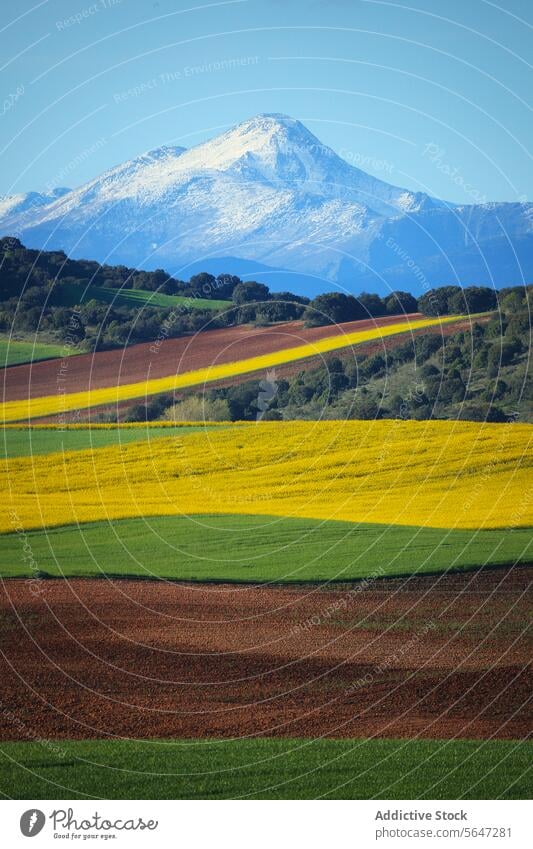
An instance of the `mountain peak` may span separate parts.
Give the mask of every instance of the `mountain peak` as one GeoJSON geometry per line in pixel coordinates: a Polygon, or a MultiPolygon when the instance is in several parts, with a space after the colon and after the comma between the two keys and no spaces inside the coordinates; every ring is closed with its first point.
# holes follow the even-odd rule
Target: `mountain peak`
{"type": "MultiPolygon", "coordinates": [[[[24,195],[0,200],[0,234],[19,233],[29,247],[53,246],[80,255],[145,267],[169,267],[175,270],[222,257],[236,258],[237,266],[224,263],[217,268],[235,273],[243,261],[341,281],[363,280],[366,287],[373,284],[373,273],[382,281],[387,273],[397,289],[450,279],[449,256],[471,276],[475,268],[483,280],[484,266],[475,253],[478,241],[492,245],[501,232],[500,216],[525,257],[533,248],[533,222],[529,208],[514,205],[454,208],[427,195],[391,185],[351,165],[311,133],[299,120],[283,113],[255,114],[219,135],[188,149],[167,145],[149,151],[110,170],[63,196],[24,195]],[[475,232],[476,243],[466,242],[464,236],[475,232]]],[[[512,281],[515,253],[502,271],[512,281]]]]}
{"type": "Polygon", "coordinates": [[[259,113],[234,126],[232,129],[236,130],[242,127],[249,126],[257,126],[266,129],[274,128],[297,129],[304,132],[305,134],[312,135],[308,129],[297,119],[283,113],[259,113]]]}
{"type": "Polygon", "coordinates": [[[215,172],[231,173],[249,181],[266,181],[272,185],[289,187],[298,184],[302,189],[305,184],[313,183],[317,185],[328,176],[332,163],[348,167],[332,150],[323,145],[300,121],[282,113],[260,113],[243,121],[220,135],[188,150],[181,159],[180,167],[193,171],[200,169],[215,172]]]}
{"type": "Polygon", "coordinates": [[[249,142],[255,134],[258,140],[266,141],[275,139],[279,141],[283,139],[288,140],[293,144],[306,146],[310,144],[322,146],[317,138],[298,120],[288,115],[281,113],[260,113],[236,125],[219,138],[241,136],[247,136],[249,142]]]}
{"type": "Polygon", "coordinates": [[[287,114],[274,112],[271,113],[267,112],[262,113],[258,113],[250,120],[254,120],[254,118],[264,118],[276,120],[282,122],[289,121],[287,122],[292,122],[296,120],[287,114]]]}

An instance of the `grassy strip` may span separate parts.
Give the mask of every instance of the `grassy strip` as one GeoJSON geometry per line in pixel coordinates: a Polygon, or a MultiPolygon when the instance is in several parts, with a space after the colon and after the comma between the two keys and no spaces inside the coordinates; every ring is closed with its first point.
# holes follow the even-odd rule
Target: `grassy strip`
{"type": "Polygon", "coordinates": [[[525,799],[530,797],[533,744],[515,741],[361,740],[293,740],[268,738],[256,740],[57,741],[0,743],[0,790],[12,799],[68,799],[90,797],[110,799],[311,799],[324,796],[333,799],[525,799]]]}
{"type": "Polygon", "coordinates": [[[135,427],[122,426],[116,427],[64,427],[4,427],[0,444],[0,452],[5,457],[32,456],[58,452],[97,448],[109,445],[117,445],[144,440],[150,441],[161,437],[178,436],[204,429],[209,426],[202,423],[195,425],[175,426],[157,425],[141,423],[135,427]]]}
{"type": "Polygon", "coordinates": [[[75,306],[89,301],[93,299],[118,306],[126,306],[130,307],[143,306],[168,308],[181,305],[189,308],[214,310],[232,307],[232,302],[224,300],[213,300],[202,298],[170,295],[154,291],[130,289],[117,289],[94,286],[86,287],[82,284],[68,283],[61,283],[61,305],[66,306],[75,306]]]}
{"type": "Polygon", "coordinates": [[[143,397],[169,391],[202,385],[226,378],[259,371],[345,348],[365,342],[414,331],[423,328],[436,327],[465,318],[464,316],[448,316],[443,318],[404,321],[380,327],[346,333],[342,332],[313,342],[231,362],[213,365],[180,374],[112,387],[107,387],[66,394],[38,397],[4,402],[1,407],[2,418],[4,422],[23,420],[79,409],[85,409],[95,406],[143,397]]]}
{"type": "Polygon", "coordinates": [[[8,338],[0,338],[0,368],[15,365],[68,356],[80,353],[80,352],[64,344],[54,344],[26,341],[11,340],[8,338]]]}
{"type": "Polygon", "coordinates": [[[25,551],[18,533],[0,535],[0,575],[7,577],[34,577],[36,569],[51,576],[83,577],[105,575],[199,581],[274,582],[350,580],[368,577],[434,573],[530,561],[530,529],[470,531],[447,531],[441,529],[375,525],[355,525],[351,523],[260,516],[214,515],[185,517],[153,517],[55,528],[49,531],[31,531],[24,535],[25,551]],[[31,550],[31,565],[26,555],[31,550]]]}

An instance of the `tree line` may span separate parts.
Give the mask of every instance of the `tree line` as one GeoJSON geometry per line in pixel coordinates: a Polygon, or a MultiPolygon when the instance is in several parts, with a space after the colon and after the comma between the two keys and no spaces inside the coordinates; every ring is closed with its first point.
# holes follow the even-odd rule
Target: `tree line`
{"type": "Polygon", "coordinates": [[[531,287],[514,287],[497,291],[488,287],[474,286],[447,286],[428,291],[418,298],[407,292],[393,292],[384,297],[364,292],[356,296],[340,292],[323,293],[311,299],[288,292],[271,292],[265,283],[242,280],[236,275],[199,273],[185,281],[174,278],[161,269],[150,271],[131,269],[121,265],[111,266],[87,260],[72,260],[62,251],[46,252],[28,249],[15,237],[0,238],[0,332],[38,333],[56,340],[72,340],[74,334],[81,350],[89,351],[122,346],[157,339],[162,324],[169,328],[168,336],[175,336],[247,322],[258,326],[301,319],[307,327],[354,321],[367,318],[421,312],[427,315],[470,314],[506,309],[509,303],[515,312],[527,303],[531,287]],[[114,290],[130,289],[176,295],[190,299],[189,303],[169,308],[142,304],[138,306],[108,304],[91,295],[91,289],[96,287],[114,290]],[[67,288],[73,283],[82,286],[85,293],[82,303],[73,308],[65,305],[67,288]],[[211,311],[194,303],[197,299],[227,302],[211,311]]]}

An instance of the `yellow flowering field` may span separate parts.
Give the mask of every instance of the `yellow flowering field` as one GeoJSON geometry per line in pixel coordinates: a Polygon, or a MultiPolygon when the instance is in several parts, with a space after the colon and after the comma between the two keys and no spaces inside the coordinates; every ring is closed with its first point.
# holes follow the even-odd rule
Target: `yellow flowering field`
{"type": "Polygon", "coordinates": [[[214,365],[184,373],[115,387],[97,388],[80,392],[39,397],[3,402],[1,411],[3,423],[24,420],[133,399],[205,384],[226,378],[266,369],[377,339],[457,321],[465,316],[448,316],[439,318],[407,321],[350,333],[343,333],[316,341],[270,353],[243,359],[236,362],[214,365]]]}
{"type": "Polygon", "coordinates": [[[187,514],[256,514],[463,529],[533,526],[530,449],[533,426],[525,424],[502,425],[466,422],[385,420],[381,421],[266,422],[203,431],[146,442],[31,457],[17,457],[4,462],[2,485],[8,509],[2,514],[0,531],[11,531],[14,522],[26,529],[119,518],[187,514]]]}

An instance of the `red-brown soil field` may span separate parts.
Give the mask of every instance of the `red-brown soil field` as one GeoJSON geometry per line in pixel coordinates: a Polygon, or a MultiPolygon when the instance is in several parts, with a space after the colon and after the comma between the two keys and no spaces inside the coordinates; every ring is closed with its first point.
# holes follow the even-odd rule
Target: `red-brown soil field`
{"type": "Polygon", "coordinates": [[[7,580],[2,583],[0,611],[2,703],[10,709],[0,713],[1,739],[129,737],[240,737],[252,735],[333,737],[524,738],[531,727],[531,640],[526,631],[531,609],[531,571],[526,567],[449,576],[376,581],[332,590],[313,586],[295,588],[186,584],[127,580],[7,580]]]}
{"type": "MultiPolygon", "coordinates": [[[[385,317],[316,328],[304,328],[302,322],[293,322],[262,328],[241,325],[224,329],[208,330],[189,336],[163,340],[160,345],[144,343],[116,350],[77,355],[64,360],[50,360],[3,369],[4,401],[52,395],[59,391],[68,393],[138,382],[190,371],[211,365],[232,362],[333,336],[409,320],[422,319],[420,313],[410,315],[385,317]]],[[[448,331],[449,325],[444,325],[436,332],[448,331]]],[[[372,343],[374,348],[383,348],[383,343],[372,343]]]]}
{"type": "MultiPolygon", "coordinates": [[[[470,320],[457,320],[459,321],[437,327],[423,328],[412,331],[408,336],[400,334],[379,340],[362,343],[355,348],[345,348],[335,351],[333,355],[345,361],[353,361],[355,350],[357,356],[370,356],[392,350],[419,335],[431,333],[438,333],[443,336],[449,336],[461,330],[470,330],[470,320]]],[[[120,420],[129,410],[134,402],[130,400],[108,405],[62,414],[61,418],[63,422],[69,422],[82,423],[98,417],[104,411],[112,415],[118,415],[120,420]]],[[[315,369],[324,363],[324,354],[314,356],[275,367],[276,379],[289,378],[303,371],[315,369]]],[[[214,386],[218,388],[236,385],[254,379],[262,378],[262,373],[238,375],[209,383],[209,388],[214,386]]],[[[175,399],[179,400],[202,391],[202,387],[196,386],[188,390],[174,392],[175,399]]],[[[53,423],[57,421],[57,416],[41,417],[40,423],[53,423]]],[[[348,328],[359,326],[359,322],[350,324],[338,325],[348,332],[348,328]]],[[[251,327],[249,332],[254,332],[251,327]]]]}

